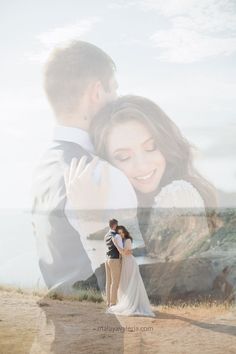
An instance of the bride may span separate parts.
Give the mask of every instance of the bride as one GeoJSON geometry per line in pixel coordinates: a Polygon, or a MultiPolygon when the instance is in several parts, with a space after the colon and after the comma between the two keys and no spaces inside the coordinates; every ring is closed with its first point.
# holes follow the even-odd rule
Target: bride
{"type": "MultiPolygon", "coordinates": [[[[103,205],[105,211],[107,207],[107,189],[113,180],[112,176],[106,173],[107,161],[127,177],[135,192],[138,203],[138,219],[148,256],[157,261],[165,262],[170,260],[175,261],[186,259],[207,244],[215,222],[208,214],[208,210],[216,204],[214,187],[198,173],[194,165],[192,147],[176,125],[160,108],[157,104],[144,97],[130,95],[121,97],[104,107],[93,120],[90,126],[90,134],[96,155],[103,159],[100,163],[100,179],[94,183],[91,177],[95,171],[96,158],[88,163],[81,158],[78,164],[76,176],[67,186],[68,199],[78,207],[86,209],[82,204],[88,200],[96,206],[103,205]],[[100,192],[96,194],[92,188],[94,184],[100,192]],[[80,193],[81,189],[86,198],[81,198],[80,193]]],[[[123,259],[124,265],[123,270],[132,268],[133,272],[128,285],[128,290],[121,291],[118,309],[129,308],[129,299],[126,294],[132,295],[137,286],[143,295],[143,283],[132,255],[123,259]],[[136,284],[134,279],[139,279],[136,284]],[[132,275],[136,272],[136,276],[132,275]]],[[[156,277],[152,273],[148,276],[152,286],[156,286],[156,277]]],[[[125,247],[131,247],[130,239],[125,240],[125,247]]],[[[72,165],[72,178],[74,174],[72,165]]],[[[121,276],[126,278],[126,273],[121,276]]],[[[119,184],[117,190],[119,194],[119,184]]],[[[125,208],[123,213],[127,213],[125,208]]]]}
{"type": "Polygon", "coordinates": [[[121,97],[104,107],[96,116],[90,126],[90,135],[97,155],[122,171],[128,178],[136,193],[138,204],[138,217],[140,228],[145,244],[148,255],[160,261],[186,259],[208,241],[211,233],[215,226],[214,215],[210,212],[217,204],[214,187],[204,178],[199,174],[194,165],[194,149],[177,126],[161,109],[156,103],[144,97],[130,95],[121,97]]]}
{"type": "Polygon", "coordinates": [[[113,241],[116,247],[122,256],[122,264],[119,287],[118,290],[118,300],[117,304],[112,306],[108,308],[107,313],[119,315],[133,315],[148,316],[155,317],[155,314],[152,312],[149,300],[139,271],[139,267],[136,262],[135,258],[132,254],[126,255],[124,250],[132,249],[132,238],[129,233],[127,229],[123,226],[118,226],[115,232],[119,233],[123,241],[124,246],[123,250],[118,244],[117,241],[114,237],[113,241]]]}

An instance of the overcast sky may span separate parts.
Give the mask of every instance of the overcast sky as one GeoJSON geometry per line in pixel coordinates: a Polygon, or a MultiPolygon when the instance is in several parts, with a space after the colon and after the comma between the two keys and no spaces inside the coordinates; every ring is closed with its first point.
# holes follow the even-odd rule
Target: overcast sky
{"type": "Polygon", "coordinates": [[[235,162],[236,142],[236,84],[235,79],[236,75],[236,2],[227,0],[130,0],[118,1],[108,0],[44,1],[1,1],[0,16],[1,55],[0,76],[0,113],[1,120],[0,139],[1,147],[0,151],[1,163],[0,208],[30,207],[29,193],[33,169],[51,137],[54,118],[43,92],[42,85],[42,72],[43,64],[52,48],[69,40],[78,38],[94,43],[110,54],[116,63],[120,94],[133,93],[146,96],[156,101],[161,107],[176,123],[187,137],[199,150],[199,156],[196,163],[203,175],[208,178],[219,188],[226,191],[236,191],[236,166],[235,162]]]}

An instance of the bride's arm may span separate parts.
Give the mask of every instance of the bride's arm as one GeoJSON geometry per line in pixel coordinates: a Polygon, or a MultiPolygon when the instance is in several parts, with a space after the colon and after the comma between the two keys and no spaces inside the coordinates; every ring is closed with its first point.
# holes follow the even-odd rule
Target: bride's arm
{"type": "Polygon", "coordinates": [[[113,237],[112,236],[112,240],[114,244],[118,250],[121,255],[130,255],[131,253],[131,249],[123,248],[121,248],[118,244],[117,240],[113,237]]]}

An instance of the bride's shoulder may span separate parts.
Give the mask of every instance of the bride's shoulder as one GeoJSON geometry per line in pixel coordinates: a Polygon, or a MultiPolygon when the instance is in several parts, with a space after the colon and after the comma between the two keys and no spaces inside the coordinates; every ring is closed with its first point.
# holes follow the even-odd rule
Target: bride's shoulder
{"type": "Polygon", "coordinates": [[[200,208],[204,208],[204,203],[203,199],[197,189],[189,182],[185,180],[175,180],[170,183],[162,188],[161,190],[155,198],[155,202],[154,206],[157,207],[169,208],[173,207],[182,208],[190,208],[195,207],[200,208]]]}

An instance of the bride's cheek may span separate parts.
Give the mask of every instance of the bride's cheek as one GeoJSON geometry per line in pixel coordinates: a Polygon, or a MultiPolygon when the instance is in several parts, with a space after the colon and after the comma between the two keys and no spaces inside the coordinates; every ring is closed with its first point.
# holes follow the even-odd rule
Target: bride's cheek
{"type": "Polygon", "coordinates": [[[130,171],[129,162],[127,161],[117,161],[114,163],[115,167],[119,168],[126,176],[129,176],[130,172],[128,171],[130,171]]]}
{"type": "Polygon", "coordinates": [[[165,171],[166,165],[166,161],[163,155],[162,154],[159,154],[158,158],[157,156],[157,163],[160,168],[164,171],[165,171]]]}
{"type": "Polygon", "coordinates": [[[125,162],[127,163],[122,166],[123,167],[122,170],[125,175],[130,179],[132,178],[132,166],[129,162],[125,162]]]}

